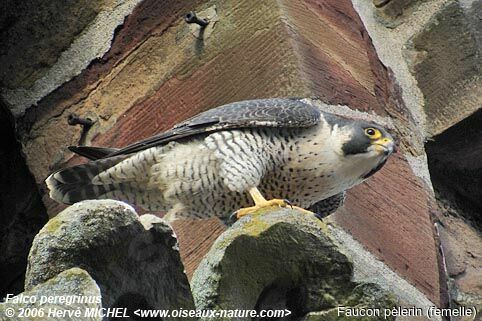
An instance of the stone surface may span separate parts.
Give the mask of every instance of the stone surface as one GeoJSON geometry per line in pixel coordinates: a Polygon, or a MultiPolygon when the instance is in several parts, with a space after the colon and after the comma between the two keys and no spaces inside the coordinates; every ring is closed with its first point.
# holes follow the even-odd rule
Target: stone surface
{"type": "Polygon", "coordinates": [[[348,297],[343,305],[343,308],[339,307],[334,308],[324,311],[307,313],[300,321],[347,321],[351,320],[362,321],[380,321],[384,320],[399,321],[395,316],[385,316],[383,313],[384,309],[390,309],[394,307],[394,303],[393,298],[374,284],[362,284],[356,286],[348,297]],[[377,310],[381,312],[377,314],[365,316],[354,316],[349,312],[353,311],[357,311],[357,309],[366,313],[377,310]],[[352,310],[349,308],[355,308],[352,310]]]}
{"type": "Polygon", "coordinates": [[[33,0],[19,2],[7,1],[2,7],[2,12],[0,18],[0,37],[3,43],[0,53],[0,62],[4,68],[0,71],[1,86],[13,89],[21,87],[28,88],[32,86],[36,80],[43,76],[55,63],[62,51],[66,50],[77,35],[94,19],[97,14],[108,1],[92,2],[88,1],[53,3],[33,0]],[[42,24],[42,28],[36,28],[31,25],[33,21],[38,24],[42,24]]]}
{"type": "Polygon", "coordinates": [[[428,310],[436,304],[427,299],[427,296],[405,279],[391,269],[383,262],[378,259],[351,235],[335,224],[331,224],[335,219],[332,215],[324,220],[328,225],[330,233],[335,244],[344,250],[343,252],[353,264],[353,281],[360,283],[374,283],[386,290],[395,294],[398,300],[398,306],[409,309],[415,307],[422,309],[422,316],[416,316],[412,315],[403,317],[401,316],[397,317],[397,321],[414,321],[441,320],[441,318],[434,317],[430,318],[426,317],[428,310]]]}
{"type": "Polygon", "coordinates": [[[428,131],[430,135],[440,134],[444,130],[467,117],[482,106],[482,61],[474,33],[469,24],[467,16],[459,3],[453,2],[446,6],[432,18],[430,22],[407,42],[405,52],[408,63],[424,96],[424,109],[427,116],[428,131]]]}
{"type": "Polygon", "coordinates": [[[24,276],[26,268],[28,252],[35,235],[45,223],[48,218],[35,181],[28,168],[23,157],[20,145],[15,135],[14,120],[10,112],[4,104],[0,101],[0,148],[0,257],[0,298],[9,293],[16,294],[23,291],[24,276]]]}
{"type": "Polygon", "coordinates": [[[413,174],[409,165],[402,155],[396,153],[380,171],[367,181],[355,187],[347,194],[344,207],[338,210],[334,215],[334,219],[379,258],[383,260],[397,272],[405,277],[426,294],[430,300],[436,304],[440,304],[442,289],[439,282],[440,275],[437,271],[439,265],[438,250],[438,245],[434,237],[433,226],[431,222],[430,209],[423,183],[413,174]]]}
{"type": "Polygon", "coordinates": [[[479,314],[482,312],[482,239],[480,235],[480,230],[475,229],[462,219],[447,214],[440,217],[441,224],[439,228],[441,239],[446,260],[447,273],[450,279],[450,295],[454,306],[461,306],[476,307],[479,314]]]}
{"type": "Polygon", "coordinates": [[[218,238],[193,275],[191,286],[197,309],[284,309],[292,311],[290,318],[299,318],[310,312],[319,311],[327,311],[339,305],[346,306],[354,306],[360,304],[380,304],[385,303],[389,306],[394,306],[394,298],[373,284],[360,285],[352,281],[353,266],[341,249],[334,244],[326,225],[311,215],[288,209],[266,210],[250,217],[242,218],[218,238]]]}
{"type": "Polygon", "coordinates": [[[7,10],[3,23],[5,27],[0,35],[1,42],[6,44],[0,54],[0,63],[5,67],[0,74],[0,92],[2,97],[11,107],[13,113],[17,116],[21,115],[29,106],[36,105],[38,101],[61,85],[75,77],[94,60],[102,57],[109,48],[115,30],[138,2],[137,0],[111,0],[91,2],[87,1],[75,2],[47,3],[34,0],[28,0],[20,4],[8,2],[6,6],[7,10]],[[32,20],[43,28],[31,28],[32,20]]]}
{"type": "Polygon", "coordinates": [[[460,3],[468,19],[467,20],[469,27],[472,31],[477,44],[479,57],[482,53],[482,3],[477,0],[459,0],[460,3]]]}
{"type": "Polygon", "coordinates": [[[409,142],[410,147],[408,150],[412,156],[419,156],[424,154],[423,145],[424,140],[427,135],[427,122],[425,113],[422,107],[424,98],[416,80],[405,60],[406,60],[405,45],[413,35],[419,33],[435,14],[441,10],[451,0],[419,1],[418,6],[413,6],[414,10],[403,19],[403,23],[397,25],[396,28],[388,28],[377,19],[377,8],[373,5],[364,0],[353,0],[353,6],[359,15],[374,46],[381,62],[392,71],[394,80],[399,87],[399,94],[402,98],[403,102],[414,121],[413,125],[408,124],[407,129],[403,134],[409,142]]]}
{"type": "Polygon", "coordinates": [[[159,222],[149,217],[143,218],[144,223],[149,222],[150,229],[146,230],[131,207],[122,202],[106,200],[104,201],[84,201],[71,206],[48,222],[35,238],[30,254],[25,286],[27,290],[69,268],[77,266],[86,270],[95,279],[101,291],[103,307],[127,307],[129,311],[139,308],[167,309],[182,308],[187,309],[194,308],[187,278],[184,273],[177,246],[177,241],[170,227],[163,222],[159,222]]]}
{"type": "MultiPolygon", "coordinates": [[[[405,104],[417,121],[417,133],[412,144],[422,145],[426,140],[426,156],[423,150],[407,158],[412,169],[431,188],[432,182],[436,201],[430,201],[429,206],[440,222],[441,252],[450,278],[465,278],[465,282],[449,282],[451,290],[446,295],[445,304],[457,305],[457,293],[479,293],[480,276],[472,266],[478,267],[479,255],[474,257],[468,249],[480,244],[480,232],[473,233],[473,225],[480,217],[479,205],[480,195],[477,181],[479,158],[477,154],[477,133],[479,112],[474,112],[482,106],[481,57],[481,2],[470,0],[453,1],[445,0],[419,1],[396,19],[396,23],[387,28],[387,24],[375,18],[377,9],[372,6],[367,6],[365,1],[353,0],[354,5],[361,17],[373,41],[381,60],[394,71],[395,76],[401,87],[405,104]],[[457,287],[464,284],[464,289],[457,287]]],[[[378,1],[386,3],[402,4],[407,1],[378,1]]]]}
{"type": "Polygon", "coordinates": [[[101,317],[84,317],[84,314],[87,309],[101,309],[101,294],[99,288],[95,282],[87,272],[79,268],[71,268],[57,275],[51,279],[34,287],[29,290],[24,292],[4,303],[0,303],[0,320],[5,321],[36,320],[40,321],[71,320],[102,321],[101,317]],[[82,317],[69,316],[68,314],[59,317],[49,316],[49,310],[52,314],[56,311],[62,313],[75,313],[77,310],[81,312],[82,317]],[[23,303],[15,303],[27,297],[29,302],[23,303]],[[7,309],[13,309],[13,316],[8,314],[7,309]],[[39,313],[40,310],[43,315],[27,315],[30,313],[39,313]],[[58,302],[44,302],[47,300],[55,300],[58,302]],[[25,314],[21,316],[22,308],[25,314]],[[60,302],[60,300],[65,300],[65,302],[60,302]],[[68,300],[72,303],[68,304],[68,300]]]}
{"type": "Polygon", "coordinates": [[[403,15],[407,15],[409,10],[415,5],[427,0],[373,0],[373,5],[377,8],[375,12],[377,20],[385,26],[390,28],[394,28],[403,22],[403,15]]]}

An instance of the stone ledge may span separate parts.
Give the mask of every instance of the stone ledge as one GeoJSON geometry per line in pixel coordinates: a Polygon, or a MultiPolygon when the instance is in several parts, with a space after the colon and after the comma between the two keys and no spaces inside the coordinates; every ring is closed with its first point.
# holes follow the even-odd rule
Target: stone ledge
{"type": "Polygon", "coordinates": [[[80,267],[86,270],[98,284],[102,295],[102,304],[103,308],[126,307],[130,312],[139,308],[166,309],[193,309],[194,305],[187,278],[181,262],[176,239],[171,228],[163,220],[152,215],[143,215],[140,220],[132,207],[122,202],[109,200],[100,201],[83,201],[69,207],[47,223],[35,238],[30,252],[25,284],[25,288],[29,290],[68,269],[74,267],[80,267]]]}
{"type": "MultiPolygon", "coordinates": [[[[323,311],[331,315],[329,311],[338,306],[356,306],[362,304],[374,307],[390,307],[395,305],[395,298],[376,284],[370,283],[358,283],[353,280],[353,264],[343,253],[343,249],[334,243],[330,230],[327,225],[311,215],[288,209],[273,209],[256,216],[244,217],[219,237],[194,274],[191,286],[197,309],[289,309],[295,317],[302,317],[311,312],[323,311]]],[[[306,320],[325,320],[311,315],[306,316],[306,320]]]]}
{"type": "Polygon", "coordinates": [[[80,310],[83,316],[86,309],[100,309],[101,305],[99,299],[101,294],[99,288],[95,282],[87,272],[79,268],[71,268],[60,273],[53,278],[26,291],[10,299],[5,303],[0,303],[0,321],[17,321],[33,319],[37,321],[49,321],[62,320],[67,321],[72,320],[80,320],[101,321],[101,317],[83,318],[65,316],[57,318],[49,316],[48,313],[54,311],[64,312],[80,310]],[[86,299],[87,303],[74,303],[70,304],[50,303],[42,303],[42,298],[66,298],[69,296],[78,296],[86,299]],[[24,297],[33,302],[23,303],[17,303],[24,297]],[[32,318],[28,315],[29,311],[33,313],[37,313],[37,317],[32,318]],[[21,316],[22,308],[26,316],[21,316]]]}

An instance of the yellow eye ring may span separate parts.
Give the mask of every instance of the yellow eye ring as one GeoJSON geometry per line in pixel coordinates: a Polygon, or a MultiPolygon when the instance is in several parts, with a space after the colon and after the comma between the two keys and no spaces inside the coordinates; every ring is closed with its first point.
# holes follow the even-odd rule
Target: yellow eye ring
{"type": "Polygon", "coordinates": [[[371,127],[364,129],[365,134],[371,139],[379,139],[382,135],[382,133],[378,129],[371,127]]]}

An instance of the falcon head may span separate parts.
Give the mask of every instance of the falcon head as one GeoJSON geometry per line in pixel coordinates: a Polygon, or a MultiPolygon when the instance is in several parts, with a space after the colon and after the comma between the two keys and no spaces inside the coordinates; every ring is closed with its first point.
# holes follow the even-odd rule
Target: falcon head
{"type": "Polygon", "coordinates": [[[382,127],[372,123],[366,122],[354,122],[352,125],[350,139],[343,144],[342,150],[346,156],[351,155],[364,154],[389,156],[393,152],[395,151],[395,143],[393,137],[382,127]]]}
{"type": "Polygon", "coordinates": [[[348,125],[350,133],[347,140],[342,145],[342,152],[346,158],[355,158],[361,160],[365,159],[364,163],[370,167],[366,171],[362,176],[363,179],[367,178],[379,170],[385,163],[387,159],[396,149],[395,143],[393,137],[382,127],[373,123],[362,121],[355,121],[348,125]]]}

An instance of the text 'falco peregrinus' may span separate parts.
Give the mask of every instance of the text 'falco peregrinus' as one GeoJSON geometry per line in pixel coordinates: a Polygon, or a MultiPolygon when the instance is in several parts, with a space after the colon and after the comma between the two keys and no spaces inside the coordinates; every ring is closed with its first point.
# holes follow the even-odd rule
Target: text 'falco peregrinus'
{"type": "Polygon", "coordinates": [[[69,204],[87,199],[112,198],[136,204],[146,209],[168,211],[168,218],[185,217],[205,218],[212,216],[226,218],[235,210],[240,217],[261,207],[275,205],[286,206],[286,199],[303,208],[310,208],[320,211],[331,211],[338,206],[344,191],[360,183],[381,168],[395,148],[393,137],[383,128],[373,123],[347,118],[324,112],[317,107],[296,99],[262,99],[232,103],[209,110],[179,124],[165,132],[121,149],[90,147],[72,147],[71,150],[92,160],[88,163],[60,170],[50,175],[46,180],[52,199],[69,204]]]}

